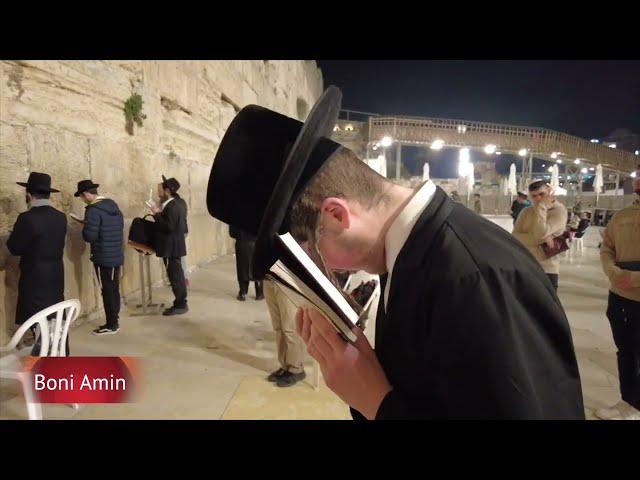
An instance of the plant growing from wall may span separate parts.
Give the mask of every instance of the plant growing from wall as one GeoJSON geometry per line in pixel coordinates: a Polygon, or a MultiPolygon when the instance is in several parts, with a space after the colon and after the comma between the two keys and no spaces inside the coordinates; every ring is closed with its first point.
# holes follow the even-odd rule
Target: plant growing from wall
{"type": "Polygon", "coordinates": [[[136,93],[130,96],[126,101],[124,105],[124,111],[126,122],[126,131],[131,135],[133,135],[133,129],[134,121],[141,128],[143,125],[143,120],[146,119],[146,115],[142,113],[143,101],[142,97],[136,93]]]}

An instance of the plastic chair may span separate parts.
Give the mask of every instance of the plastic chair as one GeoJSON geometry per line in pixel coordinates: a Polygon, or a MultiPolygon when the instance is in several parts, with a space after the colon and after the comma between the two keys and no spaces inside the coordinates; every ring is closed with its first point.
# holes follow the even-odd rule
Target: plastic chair
{"type": "MultiPolygon", "coordinates": [[[[0,358],[0,378],[17,380],[22,384],[29,420],[42,420],[42,412],[41,405],[36,402],[35,393],[32,383],[31,373],[23,368],[21,359],[31,355],[32,347],[15,350],[18,343],[30,327],[37,324],[36,331],[36,342],[40,339],[40,349],[39,356],[66,356],[66,341],[70,326],[77,318],[81,310],[80,300],[70,299],[53,305],[35,314],[20,326],[6,346],[0,348],[0,352],[13,352],[0,358]],[[52,320],[47,319],[55,314],[52,320]]],[[[78,409],[79,405],[73,404],[74,409],[78,409]]]]}

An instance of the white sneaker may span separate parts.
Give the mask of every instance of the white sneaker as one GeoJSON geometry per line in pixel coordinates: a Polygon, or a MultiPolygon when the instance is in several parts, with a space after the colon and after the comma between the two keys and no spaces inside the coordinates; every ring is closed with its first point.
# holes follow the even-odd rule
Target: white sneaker
{"type": "Polygon", "coordinates": [[[626,402],[621,400],[615,405],[613,407],[603,408],[596,411],[594,415],[603,420],[640,420],[640,411],[635,408],[626,402]]]}

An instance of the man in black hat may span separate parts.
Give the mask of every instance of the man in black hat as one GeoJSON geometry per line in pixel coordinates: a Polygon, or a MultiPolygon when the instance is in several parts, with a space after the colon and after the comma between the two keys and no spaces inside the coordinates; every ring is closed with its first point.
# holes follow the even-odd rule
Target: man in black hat
{"type": "MultiPolygon", "coordinates": [[[[29,211],[19,214],[6,245],[12,254],[20,257],[20,275],[15,323],[21,325],[33,315],[48,307],[64,300],[64,274],[63,257],[67,228],[66,216],[51,205],[50,194],[59,192],[59,190],[51,188],[51,177],[46,173],[32,172],[26,182],[16,182],[21,186],[26,187],[26,201],[29,211]]],[[[39,355],[39,344],[35,343],[32,355],[39,355]]],[[[67,356],[69,353],[69,345],[67,336],[67,356]]]]}
{"type": "Polygon", "coordinates": [[[93,262],[96,275],[100,284],[106,318],[106,323],[93,331],[93,335],[105,335],[114,334],[119,331],[120,294],[119,285],[120,268],[124,261],[124,247],[123,232],[124,224],[123,215],[115,201],[98,194],[98,185],[89,179],[78,182],[77,190],[73,196],[81,198],[86,205],[82,234],[85,241],[89,242],[91,246],[91,261],[93,262]]]}
{"type": "Polygon", "coordinates": [[[513,219],[514,226],[519,214],[522,210],[531,205],[527,198],[527,194],[522,192],[517,192],[517,198],[512,202],[511,209],[511,215],[513,219]]]}
{"type": "Polygon", "coordinates": [[[167,316],[188,313],[187,294],[184,273],[180,258],[186,255],[185,233],[187,222],[186,204],[177,193],[181,184],[174,178],[167,179],[162,175],[163,182],[158,185],[158,194],[162,203],[162,207],[152,206],[156,227],[156,256],[163,258],[175,299],[172,307],[165,309],[163,315],[167,316]]]}
{"type": "Polygon", "coordinates": [[[445,418],[528,419],[584,419],[580,379],[568,322],[553,288],[533,256],[510,233],[452,200],[430,180],[414,190],[394,184],[368,167],[354,153],[329,139],[338,115],[341,95],[336,87],[328,87],[303,123],[253,104],[240,111],[226,131],[213,163],[207,193],[208,210],[214,217],[257,234],[254,272],[265,274],[277,258],[274,236],[288,231],[311,251],[325,270],[361,270],[382,275],[382,295],[376,321],[375,351],[358,328],[353,329],[358,341],[347,344],[327,319],[315,309],[298,309],[297,326],[310,354],[319,362],[326,384],[352,408],[354,418],[383,419],[445,418]]]}

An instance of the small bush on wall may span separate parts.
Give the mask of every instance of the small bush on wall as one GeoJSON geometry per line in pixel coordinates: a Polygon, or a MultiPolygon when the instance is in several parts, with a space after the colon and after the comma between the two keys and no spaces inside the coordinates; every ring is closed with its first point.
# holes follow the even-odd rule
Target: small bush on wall
{"type": "Polygon", "coordinates": [[[143,120],[146,119],[146,115],[142,113],[143,103],[142,97],[137,93],[131,95],[126,101],[124,105],[124,111],[126,122],[126,131],[131,135],[133,135],[133,129],[134,121],[141,128],[143,125],[143,120]]]}

